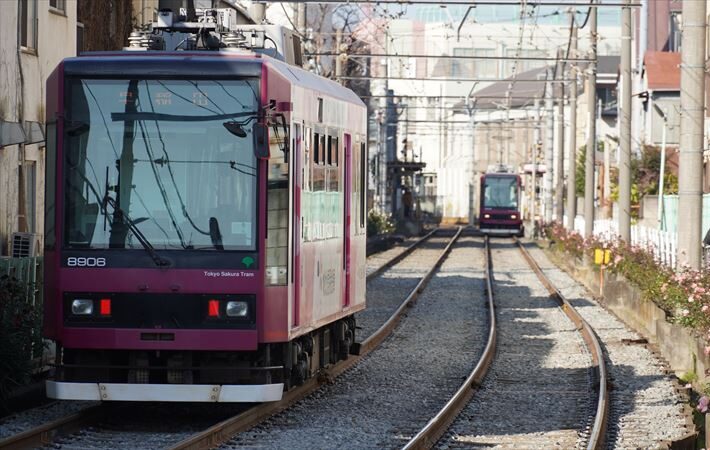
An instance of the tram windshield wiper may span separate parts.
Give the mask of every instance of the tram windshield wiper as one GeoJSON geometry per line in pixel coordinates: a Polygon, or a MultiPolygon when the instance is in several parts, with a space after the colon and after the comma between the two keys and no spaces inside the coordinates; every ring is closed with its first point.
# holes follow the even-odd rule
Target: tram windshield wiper
{"type": "Polygon", "coordinates": [[[246,112],[206,115],[178,115],[161,113],[147,112],[117,112],[111,113],[111,121],[159,121],[182,122],[200,122],[222,120],[237,118],[256,118],[258,111],[248,111],[246,112]]]}
{"type": "Polygon", "coordinates": [[[162,267],[166,267],[171,265],[170,261],[160,256],[152,245],[137,226],[138,222],[131,219],[124,210],[119,207],[115,200],[106,194],[104,198],[104,215],[107,214],[105,206],[106,204],[111,205],[114,212],[114,218],[117,213],[121,220],[130,230],[135,236],[157,266],[162,267]]]}

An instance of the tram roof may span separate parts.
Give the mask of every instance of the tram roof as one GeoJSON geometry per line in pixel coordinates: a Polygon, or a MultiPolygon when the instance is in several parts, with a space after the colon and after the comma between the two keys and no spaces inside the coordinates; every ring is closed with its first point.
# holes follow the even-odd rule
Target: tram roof
{"type": "Polygon", "coordinates": [[[261,77],[262,64],[266,64],[285,78],[293,85],[318,92],[337,99],[360,106],[365,106],[361,99],[352,91],[333,81],[268,56],[249,52],[238,53],[220,52],[172,52],[150,51],[142,52],[125,51],[97,52],[84,53],[80,56],[64,59],[64,73],[68,76],[77,76],[105,78],[140,76],[179,78],[186,77],[206,78],[261,77]]]}

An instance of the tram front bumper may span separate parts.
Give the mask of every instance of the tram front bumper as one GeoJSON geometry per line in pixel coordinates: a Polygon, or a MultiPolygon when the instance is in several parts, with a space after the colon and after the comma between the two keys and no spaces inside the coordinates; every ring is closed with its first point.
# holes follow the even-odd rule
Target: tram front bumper
{"type": "Polygon", "coordinates": [[[46,385],[47,396],[54,399],[67,400],[74,400],[156,402],[265,402],[281,400],[284,387],[283,383],[256,385],[215,385],[175,384],[142,384],[120,383],[90,383],[62,382],[47,380],[46,385]]]}

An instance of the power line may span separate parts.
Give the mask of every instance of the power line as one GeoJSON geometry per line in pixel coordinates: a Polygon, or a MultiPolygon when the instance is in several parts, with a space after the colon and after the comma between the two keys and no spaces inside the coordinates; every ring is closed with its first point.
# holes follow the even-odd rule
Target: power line
{"type": "MultiPolygon", "coordinates": [[[[374,57],[391,58],[427,58],[450,59],[477,60],[513,60],[536,61],[546,61],[555,62],[559,61],[582,62],[594,62],[589,58],[565,58],[559,59],[555,57],[544,57],[522,56],[518,57],[512,56],[487,56],[465,55],[434,55],[412,54],[400,54],[355,53],[351,54],[347,54],[348,58],[374,57]]],[[[307,53],[306,56],[338,56],[342,53],[330,52],[317,52],[313,53],[307,53]]]]}
{"type": "MultiPolygon", "coordinates": [[[[342,76],[341,79],[358,80],[392,80],[415,81],[449,82],[529,82],[546,82],[549,80],[543,79],[518,79],[512,80],[508,78],[441,78],[419,77],[367,76],[342,76]]],[[[557,80],[550,80],[554,83],[567,82],[576,81],[572,79],[561,79],[557,80]]]]}
{"type": "Polygon", "coordinates": [[[525,5],[535,7],[555,6],[610,7],[625,7],[640,8],[642,5],[636,2],[625,2],[619,1],[604,3],[596,3],[592,1],[580,2],[542,0],[538,1],[514,0],[470,0],[466,1],[460,0],[356,0],[358,1],[349,0],[263,0],[258,3],[295,3],[318,4],[369,4],[380,5],[387,4],[404,6],[411,5],[454,5],[467,6],[471,5],[494,6],[512,6],[525,5]]]}

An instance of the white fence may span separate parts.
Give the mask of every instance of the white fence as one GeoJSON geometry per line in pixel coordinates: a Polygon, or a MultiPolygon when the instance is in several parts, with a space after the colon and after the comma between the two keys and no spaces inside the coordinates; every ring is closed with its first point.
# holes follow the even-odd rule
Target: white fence
{"type": "MultiPolygon", "coordinates": [[[[631,244],[644,249],[654,255],[655,259],[665,266],[672,268],[676,268],[677,242],[677,234],[643,226],[633,225],[631,228],[631,244]]],[[[594,223],[594,234],[605,240],[615,240],[619,239],[618,228],[617,222],[612,220],[596,220],[594,223]]],[[[575,228],[578,232],[578,222],[581,222],[582,231],[584,227],[584,219],[577,217],[575,221],[575,228]]]]}

